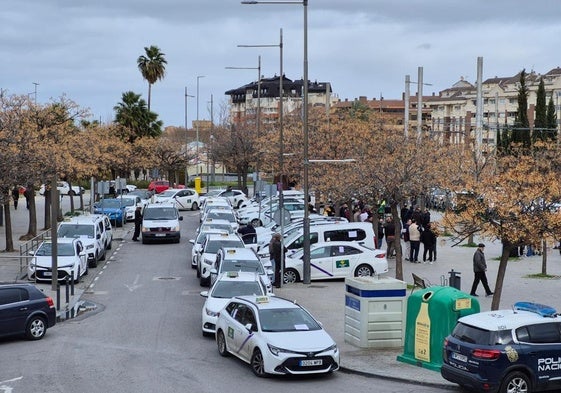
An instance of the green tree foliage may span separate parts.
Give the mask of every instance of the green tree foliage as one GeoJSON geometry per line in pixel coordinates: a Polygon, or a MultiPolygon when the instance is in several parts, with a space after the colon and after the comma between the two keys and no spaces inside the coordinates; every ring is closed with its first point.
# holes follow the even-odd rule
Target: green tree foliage
{"type": "Polygon", "coordinates": [[[547,112],[546,95],[544,82],[542,77],[538,86],[536,102],[535,113],[534,130],[532,134],[532,142],[534,143],[539,140],[540,141],[545,141],[547,138],[547,112]]]}
{"type": "Polygon", "coordinates": [[[165,66],[167,62],[163,54],[157,46],[153,45],[149,47],[144,47],[145,55],[138,56],[137,63],[138,67],[143,77],[148,83],[149,88],[148,91],[148,110],[150,110],[151,96],[151,87],[155,82],[164,78],[165,74],[165,66]]]}
{"type": "Polygon", "coordinates": [[[520,144],[526,148],[530,148],[531,144],[531,140],[529,130],[529,122],[527,113],[528,107],[528,97],[529,91],[526,82],[527,75],[524,68],[520,73],[518,92],[518,107],[515,119],[514,128],[512,132],[512,142],[520,144]]]}
{"type": "Polygon", "coordinates": [[[546,121],[546,127],[549,131],[548,135],[551,140],[557,140],[557,117],[555,105],[553,99],[553,94],[549,100],[547,108],[546,121]]]}
{"type": "Polygon", "coordinates": [[[144,137],[157,137],[161,135],[162,131],[163,122],[159,120],[157,114],[150,111],[145,102],[140,95],[130,91],[122,93],[122,101],[114,107],[115,113],[115,122],[123,127],[120,132],[121,139],[126,140],[132,144],[137,138],[144,137]]]}

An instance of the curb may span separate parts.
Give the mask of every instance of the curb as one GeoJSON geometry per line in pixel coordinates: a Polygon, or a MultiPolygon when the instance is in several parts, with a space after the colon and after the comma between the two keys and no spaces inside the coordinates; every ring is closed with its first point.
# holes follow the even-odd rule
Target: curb
{"type": "Polygon", "coordinates": [[[451,389],[449,388],[457,385],[444,383],[430,382],[419,380],[413,380],[409,378],[403,378],[394,376],[390,376],[386,374],[382,374],[357,370],[348,367],[340,366],[339,371],[347,374],[363,376],[363,377],[381,379],[396,382],[406,383],[411,385],[420,386],[432,387],[442,389],[451,389]]]}

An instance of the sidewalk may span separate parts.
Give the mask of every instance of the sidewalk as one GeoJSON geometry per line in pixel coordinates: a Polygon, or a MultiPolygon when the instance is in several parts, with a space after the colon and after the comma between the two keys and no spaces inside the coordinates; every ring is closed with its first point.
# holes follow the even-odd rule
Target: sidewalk
{"type": "MultiPolygon", "coordinates": [[[[345,283],[339,280],[314,282],[308,285],[300,284],[286,285],[276,291],[277,295],[298,302],[308,309],[323,325],[337,343],[341,352],[341,361],[342,371],[416,383],[430,386],[447,387],[454,386],[443,379],[438,372],[396,361],[397,356],[403,353],[402,349],[377,349],[359,348],[345,342],[344,334],[345,326],[345,283]]],[[[524,257],[509,262],[501,296],[501,308],[508,308],[518,301],[531,301],[547,304],[561,311],[561,299],[558,295],[561,276],[561,256],[558,250],[548,249],[547,272],[554,278],[530,278],[529,275],[541,273],[542,263],[542,256],[524,257]]],[[[414,264],[403,260],[403,278],[407,283],[412,284],[412,272],[435,285],[448,285],[447,280],[452,269],[461,275],[461,289],[468,294],[473,280],[472,259],[475,248],[459,246],[452,247],[451,240],[447,238],[439,238],[437,249],[438,254],[437,261],[432,264],[414,264]]],[[[495,283],[501,249],[501,243],[482,239],[475,239],[476,243],[480,241],[486,244],[485,252],[488,266],[487,274],[491,289],[495,289],[495,283]]],[[[18,246],[20,236],[26,232],[28,224],[28,213],[21,199],[17,212],[11,207],[14,245],[18,246]]],[[[0,262],[0,281],[13,281],[14,273],[19,268],[18,253],[5,253],[1,256],[12,255],[15,262],[5,263],[0,262]]],[[[484,291],[480,283],[478,290],[480,307],[482,311],[490,310],[492,298],[483,296],[484,291]]],[[[114,234],[114,240],[121,240],[132,227],[128,225],[122,229],[118,227],[114,234]]],[[[78,304],[83,290],[77,289],[70,301],[69,308],[75,308],[78,304]]],[[[5,249],[5,226],[0,228],[0,250],[5,249]]],[[[390,259],[388,276],[395,277],[395,259],[390,259]]],[[[38,228],[43,226],[43,211],[38,208],[38,228]]],[[[63,211],[68,211],[69,202],[67,196],[63,200],[63,211]]],[[[50,295],[50,285],[41,284],[50,295]]],[[[412,292],[408,288],[407,296],[412,292]]],[[[74,201],[79,203],[77,196],[74,201]]],[[[67,310],[63,308],[62,315],[67,310]]]]}

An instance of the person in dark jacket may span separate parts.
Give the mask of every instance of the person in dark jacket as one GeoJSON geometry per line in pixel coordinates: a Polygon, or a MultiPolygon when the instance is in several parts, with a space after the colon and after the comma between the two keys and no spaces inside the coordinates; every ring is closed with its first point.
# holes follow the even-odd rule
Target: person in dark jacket
{"type": "Polygon", "coordinates": [[[16,184],[12,190],[12,196],[14,204],[14,207],[17,211],[19,196],[19,188],[16,184]]]}
{"type": "Polygon", "coordinates": [[[283,253],[282,251],[282,237],[280,233],[274,233],[270,242],[269,247],[270,257],[273,263],[274,277],[274,281],[273,285],[277,288],[281,288],[281,268],[284,264],[284,259],[287,250],[285,246],[283,253]]]}
{"type": "Polygon", "coordinates": [[[427,223],[424,229],[421,233],[420,240],[423,245],[423,262],[427,262],[427,253],[428,255],[428,263],[432,263],[434,259],[433,251],[434,251],[436,243],[436,235],[431,228],[431,224],[427,223]]]}
{"type": "Polygon", "coordinates": [[[396,229],[392,217],[387,217],[384,229],[385,234],[386,238],[387,247],[386,256],[387,258],[391,258],[395,256],[395,240],[396,242],[395,231],[396,229]]]}
{"type": "Polygon", "coordinates": [[[482,283],[488,297],[493,294],[489,287],[486,274],[487,267],[484,252],[485,245],[483,243],[479,243],[477,249],[474,254],[473,259],[474,280],[472,286],[471,290],[470,295],[477,297],[476,290],[480,281],[482,283]]]}
{"type": "Polygon", "coordinates": [[[135,212],[134,223],[134,233],[132,239],[134,241],[139,241],[138,238],[140,234],[142,223],[142,219],[143,219],[141,207],[139,204],[136,208],[135,212]]]}

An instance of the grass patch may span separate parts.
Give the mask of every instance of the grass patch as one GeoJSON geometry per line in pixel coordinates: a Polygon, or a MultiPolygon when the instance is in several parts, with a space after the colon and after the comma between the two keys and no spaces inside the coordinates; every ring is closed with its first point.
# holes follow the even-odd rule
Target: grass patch
{"type": "Polygon", "coordinates": [[[479,243],[470,242],[472,243],[468,243],[460,245],[460,247],[466,247],[473,248],[477,248],[478,244],[479,243]]]}
{"type": "Polygon", "coordinates": [[[525,278],[546,279],[561,279],[561,276],[555,275],[545,274],[541,273],[537,273],[535,274],[530,274],[525,276],[525,278]]]}

